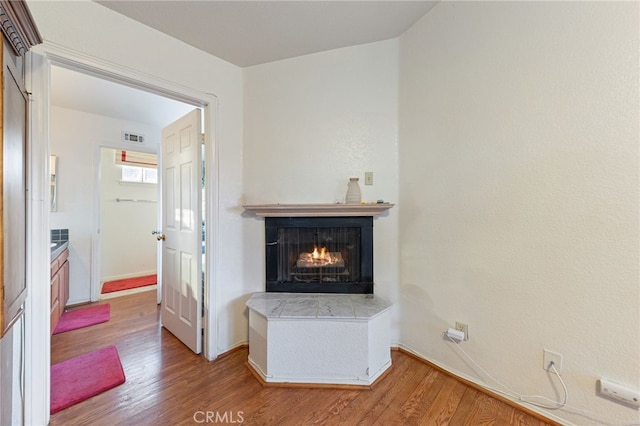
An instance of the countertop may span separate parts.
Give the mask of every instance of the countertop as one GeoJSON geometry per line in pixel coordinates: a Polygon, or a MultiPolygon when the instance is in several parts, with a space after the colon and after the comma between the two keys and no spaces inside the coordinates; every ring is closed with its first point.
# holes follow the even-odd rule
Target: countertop
{"type": "Polygon", "coordinates": [[[256,293],[245,303],[249,308],[269,319],[309,319],[314,318],[368,320],[377,316],[391,307],[391,303],[378,295],[352,294],[320,294],[298,293],[256,293]]]}
{"type": "Polygon", "coordinates": [[[69,241],[66,240],[62,241],[51,241],[51,246],[50,251],[51,249],[51,255],[50,260],[52,261],[58,257],[67,247],[68,249],[68,242],[69,241]]]}

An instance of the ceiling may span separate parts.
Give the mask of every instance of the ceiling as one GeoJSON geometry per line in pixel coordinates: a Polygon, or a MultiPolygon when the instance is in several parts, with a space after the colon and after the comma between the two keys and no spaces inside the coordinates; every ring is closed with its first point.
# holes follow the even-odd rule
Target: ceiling
{"type": "Polygon", "coordinates": [[[158,127],[163,127],[196,108],[193,106],[109,81],[56,66],[51,66],[51,90],[50,99],[52,105],[130,121],[152,125],[158,127]]]}
{"type": "Polygon", "coordinates": [[[240,67],[250,66],[323,51],[395,38],[402,34],[435,5],[437,1],[334,1],[311,0],[303,1],[229,1],[185,0],[163,1],[116,0],[95,2],[240,67]]]}
{"type": "MultiPolygon", "coordinates": [[[[104,6],[241,67],[249,66],[337,48],[395,38],[404,32],[433,7],[437,1],[269,1],[214,1],[206,0],[142,1],[141,0],[96,1],[104,6]]],[[[163,127],[193,109],[193,106],[92,76],[54,66],[52,70],[51,104],[58,106],[110,117],[163,127]]]]}

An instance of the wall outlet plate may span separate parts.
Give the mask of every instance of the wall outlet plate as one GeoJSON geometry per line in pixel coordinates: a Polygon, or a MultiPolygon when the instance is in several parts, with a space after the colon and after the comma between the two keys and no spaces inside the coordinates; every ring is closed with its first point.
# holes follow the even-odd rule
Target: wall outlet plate
{"type": "Polygon", "coordinates": [[[464,333],[464,339],[465,341],[469,340],[468,325],[468,324],[463,323],[455,321],[455,329],[464,333]]]}
{"type": "Polygon", "coordinates": [[[555,369],[559,374],[562,370],[562,355],[558,353],[545,349],[543,351],[543,369],[549,371],[553,372],[553,369],[550,368],[551,362],[553,362],[555,369]]]}

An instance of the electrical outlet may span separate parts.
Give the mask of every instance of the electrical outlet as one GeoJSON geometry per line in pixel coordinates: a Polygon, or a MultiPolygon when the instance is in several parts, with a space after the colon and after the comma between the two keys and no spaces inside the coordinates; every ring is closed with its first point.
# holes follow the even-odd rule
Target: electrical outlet
{"type": "Polygon", "coordinates": [[[554,372],[550,367],[552,362],[557,372],[560,373],[562,370],[562,355],[552,351],[545,349],[543,351],[543,369],[549,371],[554,372]]]}
{"type": "Polygon", "coordinates": [[[463,323],[455,321],[455,329],[464,333],[464,341],[469,340],[468,324],[463,323]]]}
{"type": "Polygon", "coordinates": [[[373,185],[373,172],[365,172],[365,185],[373,185]]]}

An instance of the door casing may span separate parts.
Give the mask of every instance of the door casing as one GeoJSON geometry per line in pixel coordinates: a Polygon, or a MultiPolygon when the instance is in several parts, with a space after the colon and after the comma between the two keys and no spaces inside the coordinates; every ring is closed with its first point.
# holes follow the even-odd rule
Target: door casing
{"type": "Polygon", "coordinates": [[[27,60],[38,65],[28,73],[27,89],[34,93],[29,126],[32,131],[29,146],[28,160],[32,167],[37,164],[42,173],[34,173],[29,177],[35,194],[42,192],[42,202],[30,202],[28,262],[32,265],[28,287],[32,296],[27,298],[27,310],[25,317],[27,339],[25,343],[25,351],[28,355],[25,360],[25,384],[26,394],[25,420],[27,424],[45,424],[49,423],[50,391],[50,381],[48,372],[50,364],[50,342],[49,323],[42,320],[42,307],[47,305],[49,282],[39,278],[48,276],[49,270],[44,242],[49,241],[49,192],[43,189],[48,188],[50,147],[48,142],[50,107],[50,66],[54,65],[113,81],[203,108],[204,117],[206,168],[205,173],[209,180],[205,199],[206,205],[206,231],[205,248],[207,255],[205,260],[206,268],[203,321],[204,333],[203,352],[206,359],[213,360],[217,357],[217,314],[216,298],[219,243],[219,198],[217,180],[219,169],[217,135],[218,100],[216,96],[188,88],[179,83],[158,78],[51,43],[45,42],[32,50],[30,55],[39,57],[27,60]],[[35,294],[43,295],[36,299],[35,294]]]}

